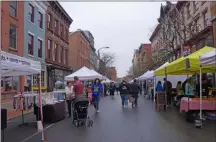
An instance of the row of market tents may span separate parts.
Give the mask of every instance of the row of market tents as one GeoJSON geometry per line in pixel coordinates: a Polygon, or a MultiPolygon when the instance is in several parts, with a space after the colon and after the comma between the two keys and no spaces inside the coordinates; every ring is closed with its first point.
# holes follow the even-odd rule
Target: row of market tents
{"type": "Polygon", "coordinates": [[[202,71],[202,73],[209,73],[216,72],[216,49],[211,47],[206,46],[201,49],[185,57],[182,57],[170,63],[167,62],[160,67],[154,71],[148,71],[136,79],[141,80],[143,80],[153,78],[154,76],[158,76],[177,75],[187,75],[187,74],[191,75],[196,74],[200,74],[200,71],[202,71]]]}
{"type": "MultiPolygon", "coordinates": [[[[166,63],[154,71],[148,71],[138,78],[136,79],[141,80],[154,79],[154,88],[155,88],[156,78],[156,77],[165,76],[165,77],[170,76],[174,76],[181,77],[187,75],[187,76],[195,74],[210,73],[215,73],[216,71],[216,49],[211,47],[206,46],[201,49],[185,57],[182,57],[170,63],[166,63]]],[[[202,87],[200,87],[200,119],[202,119],[202,87]]],[[[199,83],[202,84],[202,78],[200,77],[199,83]]],[[[155,89],[154,90],[154,95],[155,93],[155,89]]]]}

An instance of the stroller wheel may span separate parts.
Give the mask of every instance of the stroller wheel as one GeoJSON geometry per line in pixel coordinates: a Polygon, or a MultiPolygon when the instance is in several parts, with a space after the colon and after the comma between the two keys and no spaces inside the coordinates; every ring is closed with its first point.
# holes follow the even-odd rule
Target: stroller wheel
{"type": "Polygon", "coordinates": [[[79,127],[79,122],[76,120],[74,120],[74,125],[77,127],[79,127]]]}
{"type": "Polygon", "coordinates": [[[81,121],[78,122],[80,127],[81,126],[83,125],[83,122],[81,121]]]}
{"type": "Polygon", "coordinates": [[[89,120],[88,128],[89,126],[90,128],[93,124],[93,121],[91,120],[89,120]]]}

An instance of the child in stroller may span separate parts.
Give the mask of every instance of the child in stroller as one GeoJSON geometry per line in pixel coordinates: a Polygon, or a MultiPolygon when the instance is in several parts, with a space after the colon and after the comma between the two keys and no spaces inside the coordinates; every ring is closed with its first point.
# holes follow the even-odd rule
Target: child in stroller
{"type": "Polygon", "coordinates": [[[91,120],[90,119],[88,115],[88,104],[89,106],[88,98],[85,96],[77,96],[79,97],[75,97],[73,103],[74,104],[73,107],[73,123],[74,123],[76,127],[82,126],[84,124],[89,127],[93,125],[93,121],[91,120]]]}

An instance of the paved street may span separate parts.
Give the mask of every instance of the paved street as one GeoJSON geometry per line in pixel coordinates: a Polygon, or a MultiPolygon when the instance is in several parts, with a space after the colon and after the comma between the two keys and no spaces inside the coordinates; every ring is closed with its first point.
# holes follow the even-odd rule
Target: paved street
{"type": "MultiPolygon", "coordinates": [[[[139,99],[139,108],[134,109],[130,108],[122,109],[120,103],[120,97],[116,95],[116,99],[112,99],[108,97],[101,99],[100,110],[102,111],[97,115],[91,105],[90,110],[90,117],[94,120],[94,124],[92,128],[76,128],[72,123],[71,119],[67,118],[57,123],[45,126],[46,128],[46,136],[49,142],[117,142],[203,142],[207,140],[210,142],[216,142],[216,123],[212,121],[205,122],[204,128],[200,130],[195,128],[193,124],[188,124],[184,119],[183,115],[180,115],[178,111],[174,108],[166,112],[157,112],[151,100],[145,100],[142,95],[139,99]]],[[[41,134],[36,133],[36,128],[32,127],[25,127],[19,129],[17,125],[21,122],[20,118],[16,118],[8,123],[8,128],[5,132],[5,142],[19,142],[24,140],[28,142],[39,142],[41,139],[41,134]]],[[[26,120],[34,120],[35,118],[31,115],[27,115],[26,120]]]]}

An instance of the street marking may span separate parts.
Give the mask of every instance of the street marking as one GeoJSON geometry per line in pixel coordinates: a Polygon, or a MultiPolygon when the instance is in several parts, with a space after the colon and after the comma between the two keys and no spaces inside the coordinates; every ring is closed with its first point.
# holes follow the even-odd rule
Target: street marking
{"type": "Polygon", "coordinates": [[[7,101],[9,102],[1,102],[1,104],[5,104],[12,103],[12,101],[7,101]]]}
{"type": "MultiPolygon", "coordinates": [[[[26,142],[38,134],[42,132],[37,132],[32,135],[24,139],[22,142],[26,142]]],[[[53,126],[55,124],[51,124],[46,127],[43,129],[45,130],[53,126]]]]}

